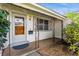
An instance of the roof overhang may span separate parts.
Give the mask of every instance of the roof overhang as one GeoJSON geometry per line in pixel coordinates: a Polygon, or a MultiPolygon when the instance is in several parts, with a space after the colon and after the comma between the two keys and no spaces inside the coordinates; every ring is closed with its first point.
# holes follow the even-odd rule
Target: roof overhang
{"type": "Polygon", "coordinates": [[[31,3],[11,3],[13,4],[21,7],[35,11],[49,16],[57,18],[61,20],[67,19],[65,17],[53,11],[49,10],[48,9],[41,6],[37,4],[31,3]]]}

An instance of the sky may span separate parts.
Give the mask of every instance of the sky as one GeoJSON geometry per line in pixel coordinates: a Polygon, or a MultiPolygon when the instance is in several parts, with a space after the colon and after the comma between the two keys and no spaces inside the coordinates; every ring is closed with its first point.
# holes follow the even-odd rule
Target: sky
{"type": "Polygon", "coordinates": [[[49,9],[49,10],[53,10],[59,13],[60,14],[65,15],[63,14],[67,14],[66,13],[71,11],[72,12],[79,12],[79,3],[39,3],[39,5],[40,5],[49,9]]]}

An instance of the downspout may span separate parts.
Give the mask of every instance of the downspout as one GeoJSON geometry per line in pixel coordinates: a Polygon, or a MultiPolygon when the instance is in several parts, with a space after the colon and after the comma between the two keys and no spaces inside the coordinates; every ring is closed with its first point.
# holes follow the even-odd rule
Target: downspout
{"type": "MultiPolygon", "coordinates": [[[[38,30],[37,28],[38,34],[38,49],[39,47],[39,27],[38,29],[39,24],[39,22],[37,26],[38,30]]],[[[37,21],[38,23],[38,20],[37,21]]]]}

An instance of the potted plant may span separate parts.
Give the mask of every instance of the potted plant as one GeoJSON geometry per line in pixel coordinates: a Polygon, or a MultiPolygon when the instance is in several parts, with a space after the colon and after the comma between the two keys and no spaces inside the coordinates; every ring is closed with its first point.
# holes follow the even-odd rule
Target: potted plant
{"type": "Polygon", "coordinates": [[[10,23],[7,19],[8,12],[5,10],[0,9],[0,55],[2,55],[2,51],[4,47],[5,42],[7,41],[6,36],[7,38],[7,32],[8,34],[9,30],[10,23]]]}

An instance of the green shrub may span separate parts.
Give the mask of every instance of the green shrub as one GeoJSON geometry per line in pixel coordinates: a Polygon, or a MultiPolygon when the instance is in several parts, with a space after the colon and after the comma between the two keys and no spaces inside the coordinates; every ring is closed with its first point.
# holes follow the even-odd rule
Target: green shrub
{"type": "Polygon", "coordinates": [[[72,20],[72,23],[66,26],[66,28],[64,28],[64,31],[65,37],[64,41],[70,44],[68,49],[76,52],[77,55],[79,55],[79,44],[76,43],[79,43],[79,14],[71,13],[69,13],[65,15],[67,16],[67,17],[72,20]]]}
{"type": "Polygon", "coordinates": [[[74,44],[77,42],[79,42],[79,28],[78,24],[72,23],[68,25],[66,26],[68,27],[64,28],[65,38],[65,40],[67,43],[74,44]]]}
{"type": "Polygon", "coordinates": [[[76,50],[77,47],[76,46],[71,44],[68,48],[71,52],[72,49],[73,51],[76,50]]]}
{"type": "Polygon", "coordinates": [[[7,38],[7,33],[9,30],[10,23],[7,19],[8,12],[4,10],[1,10],[0,8],[0,49],[4,47],[4,43],[7,41],[6,36],[7,38]]]}

